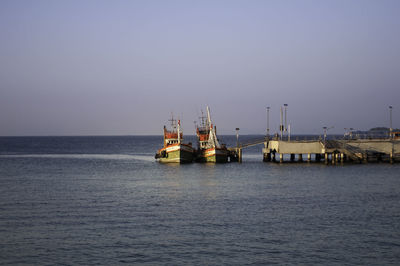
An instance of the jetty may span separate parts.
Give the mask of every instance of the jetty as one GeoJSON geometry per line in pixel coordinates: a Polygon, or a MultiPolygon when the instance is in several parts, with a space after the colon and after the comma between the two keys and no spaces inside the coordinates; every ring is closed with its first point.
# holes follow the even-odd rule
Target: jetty
{"type": "MultiPolygon", "coordinates": [[[[264,144],[264,148],[262,149],[263,159],[264,162],[277,162],[281,163],[288,162],[323,162],[326,164],[333,164],[349,162],[363,163],[374,162],[387,162],[392,163],[400,161],[400,130],[393,130],[392,123],[392,106],[389,106],[390,122],[390,126],[386,132],[377,136],[368,136],[365,133],[365,138],[360,137],[358,133],[353,138],[354,128],[344,128],[349,131],[345,133],[341,139],[334,139],[328,138],[327,133],[333,127],[323,127],[324,133],[323,138],[306,139],[306,136],[299,140],[299,136],[295,136],[296,139],[291,138],[291,127],[287,120],[287,114],[288,104],[284,104],[280,108],[280,123],[279,128],[280,134],[276,133],[272,138],[270,134],[269,119],[270,106],[266,108],[267,116],[267,129],[265,137],[261,139],[257,139],[244,143],[239,143],[239,128],[236,128],[236,147],[229,149],[229,158],[231,162],[242,162],[242,150],[248,147],[264,144]]],[[[387,129],[385,128],[374,128],[377,129],[387,129]]]]}
{"type": "Polygon", "coordinates": [[[357,163],[380,162],[387,162],[389,163],[400,162],[400,139],[387,138],[383,139],[339,139],[335,140],[311,139],[312,140],[302,139],[291,140],[289,139],[271,138],[267,137],[250,141],[246,143],[237,144],[237,147],[229,148],[231,162],[242,162],[242,150],[248,147],[264,144],[264,148],[262,149],[263,159],[264,162],[276,162],[280,163],[289,162],[322,162],[326,164],[335,164],[349,162],[357,163]]]}
{"type": "Polygon", "coordinates": [[[278,161],[282,163],[288,158],[290,162],[296,161],[300,162],[305,161],[309,162],[313,161],[318,162],[322,161],[326,164],[332,164],[348,162],[356,162],[360,163],[375,162],[386,162],[393,163],[400,158],[400,141],[388,139],[361,139],[347,140],[344,139],[340,140],[302,140],[297,141],[271,140],[265,143],[263,151],[263,160],[267,162],[270,161],[274,162],[278,161]]]}

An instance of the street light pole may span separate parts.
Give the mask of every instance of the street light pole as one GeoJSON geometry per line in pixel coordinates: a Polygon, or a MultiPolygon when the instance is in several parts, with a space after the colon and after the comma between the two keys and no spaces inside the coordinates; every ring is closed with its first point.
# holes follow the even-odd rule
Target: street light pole
{"type": "Polygon", "coordinates": [[[269,124],[269,113],[270,107],[266,107],[267,113],[267,138],[269,139],[270,134],[269,131],[270,131],[269,124]]]}
{"type": "Polygon", "coordinates": [[[239,132],[240,128],[236,128],[236,137],[237,139],[236,144],[237,148],[239,148],[239,144],[238,140],[239,136],[239,132]]]}
{"type": "Polygon", "coordinates": [[[284,128],[283,121],[283,109],[281,105],[280,110],[280,138],[282,141],[284,128]]]}
{"type": "Polygon", "coordinates": [[[392,138],[392,130],[393,132],[392,123],[392,108],[394,107],[390,106],[389,105],[390,115],[390,136],[388,137],[392,138]]]}
{"type": "Polygon", "coordinates": [[[288,104],[284,104],[285,114],[285,127],[284,131],[287,133],[288,132],[287,123],[287,110],[288,104]]]}

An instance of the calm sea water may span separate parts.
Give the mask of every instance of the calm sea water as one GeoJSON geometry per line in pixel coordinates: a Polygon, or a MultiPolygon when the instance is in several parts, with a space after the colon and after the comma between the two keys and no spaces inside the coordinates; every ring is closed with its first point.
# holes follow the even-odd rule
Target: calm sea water
{"type": "MultiPolygon", "coordinates": [[[[234,163],[218,165],[210,164],[167,165],[156,163],[153,155],[162,142],[162,137],[32,137],[0,138],[0,264],[63,265],[114,265],[118,264],[163,265],[197,265],[324,264],[394,265],[400,263],[400,164],[382,164],[327,166],[320,164],[294,163],[281,164],[262,163],[261,146],[244,151],[243,164],[234,163]]],[[[224,140],[230,144],[235,142],[235,137],[225,136],[224,140]]]]}

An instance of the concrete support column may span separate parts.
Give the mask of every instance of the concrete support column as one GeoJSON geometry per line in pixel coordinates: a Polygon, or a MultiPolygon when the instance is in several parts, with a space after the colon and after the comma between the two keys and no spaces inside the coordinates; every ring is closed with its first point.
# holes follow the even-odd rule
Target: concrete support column
{"type": "Polygon", "coordinates": [[[329,154],[327,153],[324,154],[325,164],[328,164],[329,162],[329,154]]]}
{"type": "Polygon", "coordinates": [[[341,163],[344,163],[345,160],[344,155],[345,157],[344,153],[341,153],[340,155],[341,163]]]}
{"type": "Polygon", "coordinates": [[[241,163],[242,161],[242,149],[238,149],[238,162],[241,163]]]}
{"type": "Polygon", "coordinates": [[[333,154],[334,158],[334,163],[336,164],[339,160],[339,153],[335,153],[333,154]]]}
{"type": "Polygon", "coordinates": [[[298,154],[298,160],[299,162],[303,161],[303,159],[302,154],[298,154]]]}
{"type": "Polygon", "coordinates": [[[307,161],[310,162],[311,162],[311,156],[310,152],[307,156],[307,161]]]}
{"type": "Polygon", "coordinates": [[[279,155],[280,159],[280,163],[283,163],[283,155],[281,152],[279,155]]]}
{"type": "Polygon", "coordinates": [[[264,161],[267,162],[271,161],[271,152],[268,152],[264,153],[264,161]]]}
{"type": "Polygon", "coordinates": [[[368,154],[366,153],[364,154],[363,155],[363,161],[364,163],[368,163],[368,154]]]}
{"type": "Polygon", "coordinates": [[[295,159],[295,154],[290,154],[290,161],[294,161],[295,159]]]}
{"type": "Polygon", "coordinates": [[[393,164],[394,162],[393,152],[390,152],[390,163],[393,164]]]}

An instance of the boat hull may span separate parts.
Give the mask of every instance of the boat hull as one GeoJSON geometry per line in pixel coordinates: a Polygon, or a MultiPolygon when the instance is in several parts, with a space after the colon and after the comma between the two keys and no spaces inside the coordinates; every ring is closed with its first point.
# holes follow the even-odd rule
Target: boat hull
{"type": "Polygon", "coordinates": [[[164,163],[191,163],[193,160],[193,148],[188,145],[183,144],[179,145],[175,145],[167,147],[162,149],[158,152],[160,155],[159,162],[164,163]]]}
{"type": "Polygon", "coordinates": [[[212,148],[210,149],[204,149],[199,152],[197,159],[197,161],[201,162],[220,163],[227,163],[228,161],[228,153],[229,153],[227,149],[224,149],[212,148]]]}

